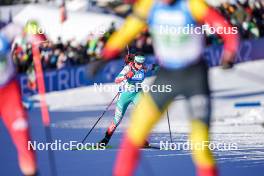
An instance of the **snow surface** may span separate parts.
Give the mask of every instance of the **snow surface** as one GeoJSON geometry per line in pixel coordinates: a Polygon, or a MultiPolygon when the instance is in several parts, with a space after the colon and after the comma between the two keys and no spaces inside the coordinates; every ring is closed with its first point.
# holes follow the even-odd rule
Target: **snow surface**
{"type": "MultiPolygon", "coordinates": [[[[233,70],[223,70],[218,67],[210,70],[210,83],[213,93],[213,106],[212,125],[211,129],[213,142],[226,143],[234,143],[238,146],[238,150],[230,151],[214,151],[218,158],[219,162],[228,162],[250,160],[254,164],[259,164],[264,165],[264,125],[264,106],[258,107],[235,108],[234,104],[240,102],[254,102],[256,101],[264,103],[264,74],[263,76],[264,61],[256,61],[237,65],[233,70]]],[[[65,109],[72,112],[76,111],[95,110],[100,109],[102,112],[117,92],[109,92],[99,93],[92,87],[84,87],[60,92],[48,93],[47,100],[51,111],[64,111],[65,109]]],[[[181,99],[173,102],[169,108],[169,113],[174,141],[186,141],[188,136],[189,128],[189,119],[185,107],[185,100],[181,99]]],[[[85,128],[90,129],[95,120],[89,118],[84,114],[73,119],[61,121],[52,124],[54,128],[69,128],[80,129],[85,128]]],[[[163,118],[157,126],[153,130],[150,140],[154,143],[159,143],[159,141],[168,141],[169,137],[167,119],[163,118]]],[[[96,127],[99,133],[103,133],[109,124],[114,114],[114,105],[112,105],[110,113],[106,114],[101,121],[96,127]]],[[[120,126],[118,127],[117,132],[122,132],[127,127],[130,118],[129,116],[133,105],[130,105],[129,111],[126,114],[120,126]]],[[[156,155],[151,155],[150,157],[158,156],[165,157],[179,155],[179,152],[174,154],[156,155]]],[[[145,82],[149,83],[155,78],[150,78],[145,82]]],[[[99,112],[96,117],[100,116],[99,112]]]]}
{"type": "MultiPolygon", "coordinates": [[[[212,119],[211,136],[213,144],[235,144],[237,148],[228,150],[214,150],[221,176],[263,176],[264,158],[264,110],[263,105],[264,101],[264,78],[263,73],[264,61],[257,61],[237,65],[234,69],[225,71],[219,68],[214,68],[210,70],[210,82],[212,90],[213,112],[212,119]],[[235,108],[234,104],[240,102],[254,102],[258,101],[262,103],[262,107],[235,108]]],[[[96,92],[93,86],[56,92],[48,93],[46,97],[50,111],[51,119],[51,127],[53,140],[57,139],[67,142],[71,140],[77,141],[81,141],[85,135],[90,129],[115,95],[117,92],[96,92]]],[[[131,105],[128,110],[122,122],[110,142],[113,148],[105,151],[55,151],[56,165],[58,171],[58,175],[69,176],[85,176],[89,175],[96,176],[107,176],[111,175],[115,158],[122,135],[130,120],[130,115],[133,105],[131,105]]],[[[174,150],[163,151],[152,149],[143,150],[143,156],[139,166],[136,172],[136,176],[144,176],[148,175],[155,176],[164,175],[169,176],[173,176],[177,175],[182,176],[194,175],[194,168],[191,163],[190,152],[182,150],[172,151],[174,150]]],[[[169,108],[169,113],[171,124],[173,142],[178,143],[182,143],[187,142],[189,129],[189,118],[186,112],[184,99],[178,96],[169,108]]],[[[16,161],[16,154],[14,146],[5,129],[0,122],[1,137],[0,142],[2,148],[0,151],[0,175],[21,175],[16,161]]],[[[32,135],[32,139],[41,142],[45,142],[45,135],[43,127],[41,123],[41,116],[38,108],[34,108],[29,114],[32,135]]],[[[107,127],[110,123],[114,114],[115,105],[113,104],[88,138],[86,142],[98,142],[103,136],[107,127]]],[[[163,118],[152,131],[149,140],[153,145],[159,145],[160,141],[170,141],[167,119],[163,118]]],[[[50,175],[48,160],[48,155],[46,151],[37,151],[39,171],[40,175],[50,175]]],[[[155,78],[149,78],[146,82],[150,82],[155,78]]],[[[38,99],[37,95],[32,99],[38,99]]]]}
{"type": "MultiPolygon", "coordinates": [[[[264,151],[262,150],[264,146],[264,110],[263,106],[264,100],[264,74],[263,76],[264,61],[256,61],[237,65],[233,70],[223,70],[218,67],[210,70],[210,85],[213,91],[212,98],[213,106],[212,125],[211,129],[213,142],[232,143],[238,144],[238,150],[229,152],[217,151],[215,155],[224,156],[235,156],[231,158],[223,157],[218,161],[223,162],[230,160],[252,160],[255,164],[259,161],[264,165],[264,151]],[[257,102],[262,102],[262,107],[257,107],[235,108],[234,104],[240,102],[257,102]],[[254,152],[248,152],[246,157],[239,158],[248,150],[254,150],[254,152]]],[[[84,114],[68,120],[63,120],[51,125],[56,128],[90,129],[96,119],[105,109],[117,92],[97,92],[93,86],[88,86],[59,92],[55,92],[47,94],[47,100],[50,110],[58,112],[67,110],[67,112],[101,110],[94,118],[88,118],[89,115],[84,114]]],[[[171,123],[171,127],[173,135],[173,140],[177,141],[182,140],[187,140],[187,134],[189,131],[189,119],[185,107],[185,101],[180,96],[179,100],[175,100],[169,108],[169,114],[171,123]]],[[[152,143],[158,143],[163,140],[169,140],[167,119],[163,118],[160,122],[153,130],[151,137],[152,143]]],[[[96,127],[98,132],[103,134],[110,122],[114,114],[115,105],[112,105],[109,111],[96,127]]],[[[127,127],[130,118],[129,116],[133,105],[130,105],[128,112],[126,113],[122,123],[118,128],[116,132],[122,132],[127,127]]],[[[147,79],[146,83],[149,84],[155,77],[147,79]]]]}
{"type": "MultiPolygon", "coordinates": [[[[232,132],[246,132],[243,128],[243,126],[251,126],[248,132],[259,132],[263,132],[264,128],[260,127],[263,122],[264,124],[264,110],[263,106],[257,107],[235,108],[233,104],[241,102],[262,102],[264,106],[264,76],[262,73],[264,66],[264,61],[256,61],[237,65],[233,70],[223,70],[219,67],[210,69],[210,85],[212,90],[213,114],[212,120],[213,124],[212,130],[216,133],[229,131],[232,132]]],[[[100,110],[104,111],[109,103],[116,94],[116,91],[101,92],[93,86],[89,86],[57,92],[47,93],[46,98],[50,111],[64,111],[65,109],[72,112],[76,111],[95,110],[100,110]]],[[[178,97],[171,105],[169,108],[169,113],[173,127],[174,132],[186,132],[189,119],[185,107],[185,101],[182,97],[178,97]]],[[[58,127],[67,125],[68,128],[86,128],[90,126],[89,120],[85,115],[81,117],[77,117],[70,122],[64,121],[54,125],[58,127]]],[[[167,121],[165,117],[154,130],[160,132],[167,132],[167,121]]],[[[124,121],[121,126],[121,129],[126,127],[129,118],[130,111],[134,106],[130,105],[129,110],[124,117],[124,121]]],[[[106,117],[101,121],[106,121],[107,124],[103,123],[96,126],[99,128],[105,127],[109,122],[111,117],[106,117]]],[[[154,77],[146,79],[145,83],[150,84],[154,78],[154,77]]],[[[110,108],[111,111],[115,109],[114,103],[110,108]]],[[[104,85],[115,86],[113,83],[104,85]]],[[[33,98],[38,100],[38,95],[33,98]]]]}

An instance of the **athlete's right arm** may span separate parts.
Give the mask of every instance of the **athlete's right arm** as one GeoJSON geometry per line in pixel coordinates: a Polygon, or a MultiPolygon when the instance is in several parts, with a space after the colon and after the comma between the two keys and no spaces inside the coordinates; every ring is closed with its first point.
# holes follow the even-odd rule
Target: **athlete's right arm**
{"type": "Polygon", "coordinates": [[[102,53],[102,57],[107,60],[111,59],[118,55],[126,46],[128,44],[134,39],[135,39],[138,34],[147,26],[146,24],[146,20],[153,4],[153,0],[138,0],[135,4],[133,8],[133,13],[129,16],[127,18],[121,28],[112,35],[106,44],[105,48],[104,48],[102,53]]]}
{"type": "Polygon", "coordinates": [[[115,84],[116,82],[118,84],[127,79],[127,73],[128,75],[131,71],[130,65],[129,67],[128,65],[123,68],[123,69],[118,75],[115,80],[115,84]]]}

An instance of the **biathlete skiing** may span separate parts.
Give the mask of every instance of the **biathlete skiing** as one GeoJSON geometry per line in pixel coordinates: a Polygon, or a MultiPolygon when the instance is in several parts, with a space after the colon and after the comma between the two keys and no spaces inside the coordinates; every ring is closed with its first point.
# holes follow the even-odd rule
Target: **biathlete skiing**
{"type": "MultiPolygon", "coordinates": [[[[211,112],[210,90],[208,82],[208,68],[202,56],[204,49],[204,37],[202,34],[194,33],[187,34],[183,33],[173,32],[175,27],[186,27],[192,25],[192,27],[199,27],[204,24],[220,29],[221,28],[233,28],[218,12],[208,5],[202,0],[162,0],[158,1],[148,0],[139,0],[134,5],[132,15],[128,16],[123,26],[111,36],[103,51],[103,55],[106,60],[113,58],[129,43],[148,25],[152,36],[155,53],[161,67],[153,84],[156,85],[172,85],[172,91],[168,92],[152,92],[141,94],[139,101],[132,114],[132,119],[126,132],[118,153],[113,173],[114,176],[132,176],[138,163],[140,155],[140,150],[154,125],[158,122],[174,98],[179,95],[184,95],[186,99],[191,121],[190,141],[192,146],[203,146],[201,147],[192,147],[192,156],[196,171],[198,176],[216,176],[218,175],[216,162],[212,153],[207,146],[201,145],[209,141],[209,132],[211,112]],[[168,31],[161,30],[162,26],[168,28],[168,31]]],[[[238,48],[238,34],[232,33],[216,32],[222,39],[224,43],[223,51],[221,61],[223,68],[231,68],[238,48]]]]}
{"type": "MultiPolygon", "coordinates": [[[[141,85],[145,78],[145,73],[146,73],[148,69],[144,66],[145,58],[144,56],[140,55],[127,54],[125,58],[125,62],[126,64],[122,70],[118,75],[115,80],[115,83],[119,84],[119,93],[120,93],[116,104],[115,115],[112,121],[105,134],[105,137],[99,142],[105,145],[107,145],[117,127],[120,123],[130,103],[137,105],[138,99],[142,91],[142,89],[141,85]]],[[[146,140],[144,146],[148,146],[148,142],[146,140]]]]}
{"type": "Polygon", "coordinates": [[[16,74],[16,70],[12,60],[11,51],[11,46],[8,39],[0,33],[0,116],[4,123],[12,139],[12,140],[16,147],[17,151],[19,166],[23,175],[27,176],[31,176],[36,175],[37,171],[36,161],[34,152],[32,149],[28,149],[28,141],[30,141],[28,118],[22,104],[22,100],[19,85],[15,78],[16,74]]]}

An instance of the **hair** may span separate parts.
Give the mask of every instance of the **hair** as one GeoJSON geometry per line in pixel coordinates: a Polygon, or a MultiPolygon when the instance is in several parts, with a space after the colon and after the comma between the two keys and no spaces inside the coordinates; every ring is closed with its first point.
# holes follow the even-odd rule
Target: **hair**
{"type": "Polygon", "coordinates": [[[143,56],[144,58],[144,54],[142,52],[138,52],[134,55],[137,56],[143,56]]]}
{"type": "Polygon", "coordinates": [[[124,60],[126,65],[132,62],[134,62],[134,60],[135,54],[128,54],[125,56],[125,60],[124,60]]]}

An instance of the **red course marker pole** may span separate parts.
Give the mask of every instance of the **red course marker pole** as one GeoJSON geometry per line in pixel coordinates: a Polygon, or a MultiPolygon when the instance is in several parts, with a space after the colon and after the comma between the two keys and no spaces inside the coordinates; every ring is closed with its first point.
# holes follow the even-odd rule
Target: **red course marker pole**
{"type": "MultiPolygon", "coordinates": [[[[45,94],[46,93],[44,79],[41,61],[41,58],[39,48],[39,44],[33,43],[32,46],[33,58],[34,66],[36,74],[38,91],[40,98],[41,111],[43,124],[44,124],[46,138],[46,142],[49,143],[53,142],[52,141],[52,137],[50,127],[50,118],[48,108],[46,101],[45,94]]],[[[57,176],[56,164],[54,154],[52,151],[53,150],[48,149],[49,158],[49,162],[52,176],[57,176]]]]}

